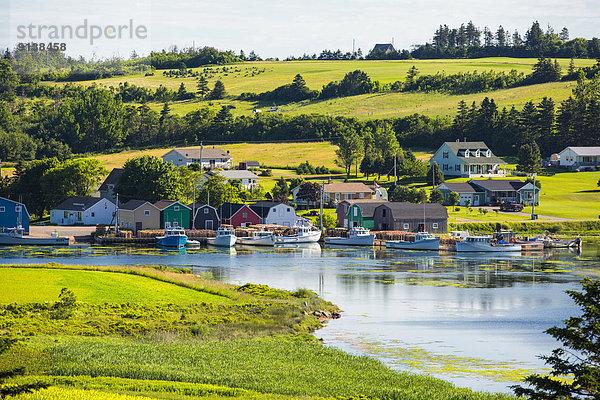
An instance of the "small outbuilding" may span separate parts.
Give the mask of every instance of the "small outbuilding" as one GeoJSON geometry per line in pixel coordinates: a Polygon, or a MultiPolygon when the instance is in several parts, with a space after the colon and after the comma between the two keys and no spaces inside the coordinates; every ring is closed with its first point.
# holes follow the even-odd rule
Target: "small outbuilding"
{"type": "Polygon", "coordinates": [[[417,204],[405,202],[388,202],[377,207],[374,212],[374,230],[380,230],[401,231],[412,232],[447,233],[447,226],[448,214],[445,207],[436,203],[429,203],[417,204]]]}
{"type": "Polygon", "coordinates": [[[163,229],[167,227],[175,227],[189,229],[190,225],[191,211],[187,206],[177,201],[165,200],[161,200],[153,204],[160,210],[160,229],[163,229]]]}
{"type": "Polygon", "coordinates": [[[193,219],[191,225],[192,229],[209,230],[216,230],[220,225],[220,219],[217,210],[213,207],[206,204],[193,203],[187,206],[192,209],[193,215],[193,219]]]}
{"type": "Polygon", "coordinates": [[[82,196],[74,196],[64,201],[50,211],[50,222],[59,225],[110,225],[115,223],[116,206],[113,202],[106,198],[82,196]]]}
{"type": "Polygon", "coordinates": [[[130,200],[119,207],[119,227],[123,229],[132,230],[135,234],[140,230],[157,230],[161,228],[160,220],[161,220],[160,210],[153,204],[147,201],[141,200],[130,200]]]}
{"type": "Polygon", "coordinates": [[[237,227],[243,227],[260,224],[261,220],[260,216],[248,206],[244,204],[230,203],[223,203],[218,209],[218,214],[223,224],[228,224],[237,227]]]}
{"type": "Polygon", "coordinates": [[[19,225],[23,228],[25,233],[29,234],[29,228],[30,216],[25,205],[19,202],[2,197],[0,197],[0,229],[13,228],[17,227],[19,225]]]}

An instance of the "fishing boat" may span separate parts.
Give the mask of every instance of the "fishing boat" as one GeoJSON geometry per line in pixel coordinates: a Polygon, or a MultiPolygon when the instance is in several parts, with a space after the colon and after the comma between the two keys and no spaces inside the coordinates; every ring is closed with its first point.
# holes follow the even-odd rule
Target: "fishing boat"
{"type": "Polygon", "coordinates": [[[353,227],[348,232],[348,237],[326,237],[324,243],[334,245],[359,246],[373,246],[375,238],[375,234],[371,234],[369,230],[365,228],[359,227],[353,227]]]}
{"type": "Polygon", "coordinates": [[[521,252],[521,244],[512,244],[502,241],[492,241],[492,236],[469,236],[463,241],[456,241],[456,251],[459,252],[521,252]]]}
{"type": "Polygon", "coordinates": [[[207,243],[210,245],[220,247],[233,247],[238,239],[235,235],[234,229],[227,227],[221,227],[217,229],[216,237],[211,238],[207,238],[207,243]]]}
{"type": "Polygon", "coordinates": [[[312,231],[310,226],[298,226],[293,229],[296,229],[296,233],[292,235],[288,235],[280,236],[276,238],[276,244],[291,243],[314,243],[318,242],[321,236],[321,231],[312,231]]]}
{"type": "Polygon", "coordinates": [[[254,231],[251,237],[241,237],[237,238],[237,243],[242,245],[265,246],[274,246],[276,241],[276,236],[271,232],[262,230],[260,231],[254,231]]]}
{"type": "Polygon", "coordinates": [[[166,228],[164,236],[157,236],[156,241],[157,245],[165,247],[177,248],[181,248],[185,246],[188,240],[187,236],[184,229],[180,228],[166,228]]]}
{"type": "Polygon", "coordinates": [[[573,240],[566,240],[554,239],[549,237],[545,237],[543,242],[545,248],[576,248],[581,247],[582,242],[580,236],[573,240]]]}
{"type": "Polygon", "coordinates": [[[0,245],[15,245],[48,246],[69,245],[69,237],[59,235],[57,231],[53,232],[50,237],[32,237],[24,235],[24,229],[21,225],[14,228],[5,228],[0,233],[0,245]]]}
{"type": "Polygon", "coordinates": [[[411,241],[398,240],[386,241],[386,248],[400,249],[411,250],[432,250],[436,251],[439,250],[440,238],[426,232],[420,232],[415,235],[415,240],[411,242],[411,241]]]}

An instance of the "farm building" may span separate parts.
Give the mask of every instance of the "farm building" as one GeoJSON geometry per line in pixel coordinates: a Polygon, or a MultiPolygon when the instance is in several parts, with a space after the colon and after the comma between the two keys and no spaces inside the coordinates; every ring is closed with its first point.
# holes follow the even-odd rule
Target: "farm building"
{"type": "MultiPolygon", "coordinates": [[[[494,205],[505,202],[513,202],[525,205],[530,205],[534,196],[534,187],[532,183],[518,180],[499,180],[485,179],[483,180],[473,180],[463,183],[444,183],[437,186],[444,196],[444,201],[447,203],[450,193],[455,192],[459,194],[460,198],[459,205],[464,206],[468,205],[475,206],[481,206],[494,205]]],[[[539,196],[540,188],[535,188],[535,196],[536,204],[539,204],[539,196]]]]}
{"type": "Polygon", "coordinates": [[[74,196],[64,201],[56,207],[50,211],[50,222],[59,225],[72,225],[76,224],[87,225],[110,225],[115,223],[115,219],[116,205],[108,199],[98,197],[74,196]]]}
{"type": "Polygon", "coordinates": [[[416,204],[404,202],[390,202],[377,206],[374,212],[374,230],[389,230],[396,231],[417,232],[426,231],[432,233],[447,233],[447,226],[448,214],[446,208],[440,204],[432,203],[416,204]]]}
{"type": "Polygon", "coordinates": [[[141,200],[130,200],[119,207],[119,227],[123,229],[131,230],[135,233],[140,230],[146,229],[151,230],[157,230],[161,228],[160,210],[153,204],[147,201],[141,200]]]}
{"type": "Polygon", "coordinates": [[[286,204],[276,202],[264,201],[260,201],[250,205],[250,208],[258,214],[261,218],[261,223],[285,226],[290,227],[297,225],[299,220],[304,220],[304,218],[297,216],[294,208],[286,204]]]}
{"type": "Polygon", "coordinates": [[[241,182],[241,186],[246,190],[250,190],[258,185],[258,181],[259,177],[251,171],[247,170],[217,170],[215,171],[211,171],[205,175],[209,176],[212,175],[219,175],[224,177],[226,182],[233,180],[238,180],[241,182]]]}
{"type": "Polygon", "coordinates": [[[30,216],[26,207],[23,203],[15,201],[2,197],[0,197],[0,229],[10,228],[14,228],[21,225],[25,233],[29,234],[29,228],[30,216]]]}
{"type": "Polygon", "coordinates": [[[430,165],[436,162],[445,177],[504,177],[506,174],[506,162],[494,155],[484,142],[460,142],[445,142],[436,152],[429,161],[430,165]]]}
{"type": "Polygon", "coordinates": [[[111,201],[116,204],[116,197],[115,188],[123,172],[123,168],[114,168],[109,174],[102,184],[99,186],[100,197],[109,199],[111,201]]]}
{"type": "Polygon", "coordinates": [[[376,207],[387,202],[387,200],[379,199],[359,199],[355,200],[344,200],[339,203],[336,208],[337,222],[338,226],[347,228],[352,227],[363,227],[371,229],[374,227],[373,213],[376,207]]]}

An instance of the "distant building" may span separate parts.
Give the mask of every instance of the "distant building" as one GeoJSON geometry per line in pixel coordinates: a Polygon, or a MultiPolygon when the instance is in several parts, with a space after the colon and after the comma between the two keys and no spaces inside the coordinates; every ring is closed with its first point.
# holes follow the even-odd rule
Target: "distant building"
{"type": "Polygon", "coordinates": [[[388,202],[377,207],[374,212],[374,230],[384,230],[414,232],[426,231],[432,233],[446,233],[448,216],[446,207],[436,203],[432,203],[416,204],[404,202],[388,202]]]}
{"type": "Polygon", "coordinates": [[[192,164],[201,164],[204,169],[212,169],[219,168],[230,169],[232,166],[232,158],[229,154],[229,151],[226,152],[213,146],[212,148],[178,148],[171,150],[162,156],[163,162],[169,162],[177,166],[188,166],[192,164]]]}
{"type": "Polygon", "coordinates": [[[100,197],[109,199],[116,204],[116,197],[115,188],[123,172],[123,168],[114,168],[107,177],[104,181],[99,188],[100,197]]]}
{"type": "Polygon", "coordinates": [[[77,224],[86,225],[110,225],[115,223],[115,219],[116,205],[108,199],[98,197],[74,196],[64,201],[56,207],[50,211],[50,222],[59,225],[73,225],[77,224]]]}
{"type": "Polygon", "coordinates": [[[387,200],[379,199],[359,199],[355,200],[344,200],[338,203],[336,208],[337,222],[337,226],[346,228],[355,227],[362,227],[372,229],[374,226],[374,222],[373,217],[375,208],[382,204],[387,203],[387,200]]]}
{"type": "Polygon", "coordinates": [[[25,233],[29,233],[29,228],[30,216],[26,207],[23,203],[0,197],[0,229],[9,228],[14,228],[20,225],[23,227],[25,233]]]}
{"type": "MultiPolygon", "coordinates": [[[[343,200],[364,199],[372,199],[375,194],[375,190],[362,183],[352,182],[345,183],[341,182],[330,181],[324,185],[323,192],[323,199],[324,203],[338,203],[343,200]]],[[[297,197],[301,185],[291,189],[294,203],[300,206],[314,207],[319,202],[308,202],[297,197]]]]}
{"type": "Polygon", "coordinates": [[[506,162],[494,155],[484,142],[458,142],[445,142],[436,152],[429,161],[430,165],[436,162],[445,177],[504,177],[506,174],[506,162]]]}
{"type": "Polygon", "coordinates": [[[242,187],[246,190],[250,190],[258,185],[258,181],[259,177],[251,171],[247,170],[218,170],[214,171],[210,171],[207,175],[219,175],[224,177],[226,182],[233,180],[240,180],[242,187]]]}
{"type": "Polygon", "coordinates": [[[559,164],[562,167],[567,167],[573,170],[576,169],[583,169],[588,168],[595,171],[600,164],[600,147],[567,147],[558,154],[559,164]]]}
{"type": "Polygon", "coordinates": [[[243,161],[239,163],[238,169],[240,170],[255,169],[260,168],[260,163],[257,161],[250,160],[248,161],[243,161]]]}
{"type": "Polygon", "coordinates": [[[388,54],[396,51],[394,47],[391,43],[387,43],[385,44],[377,44],[373,47],[372,53],[377,53],[382,52],[386,54],[388,54]]]}
{"type": "Polygon", "coordinates": [[[472,206],[481,206],[494,205],[506,202],[513,202],[525,205],[531,205],[534,195],[536,204],[539,204],[539,188],[535,188],[531,182],[526,182],[518,180],[500,180],[484,179],[482,180],[473,180],[463,183],[451,183],[445,182],[436,187],[438,188],[444,197],[444,201],[447,203],[450,193],[455,192],[459,194],[460,201],[459,205],[465,206],[469,204],[472,206]]]}
{"type": "Polygon", "coordinates": [[[157,230],[161,228],[161,214],[159,209],[153,204],[147,201],[139,200],[130,200],[119,207],[119,228],[131,230],[136,233],[140,230],[157,230]]]}

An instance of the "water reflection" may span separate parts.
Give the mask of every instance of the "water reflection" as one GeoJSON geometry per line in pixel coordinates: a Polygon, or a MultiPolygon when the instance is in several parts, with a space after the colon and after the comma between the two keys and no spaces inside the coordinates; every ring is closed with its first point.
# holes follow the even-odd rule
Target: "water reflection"
{"type": "Polygon", "coordinates": [[[528,373],[541,371],[545,365],[535,356],[549,353],[557,344],[543,331],[578,311],[571,299],[564,293],[565,289],[576,289],[582,276],[599,276],[600,245],[585,245],[581,254],[567,249],[528,255],[514,254],[457,254],[363,248],[336,248],[314,244],[268,248],[238,247],[234,249],[207,247],[171,251],[154,248],[118,246],[75,246],[67,248],[38,248],[32,247],[0,248],[0,263],[8,264],[57,262],[66,264],[131,265],[147,264],[189,267],[198,273],[210,273],[215,279],[238,284],[249,282],[266,284],[279,288],[293,290],[304,286],[344,309],[343,318],[333,321],[315,334],[329,344],[357,354],[369,354],[398,369],[429,373],[478,390],[509,391],[508,386],[517,382],[528,373]]]}

